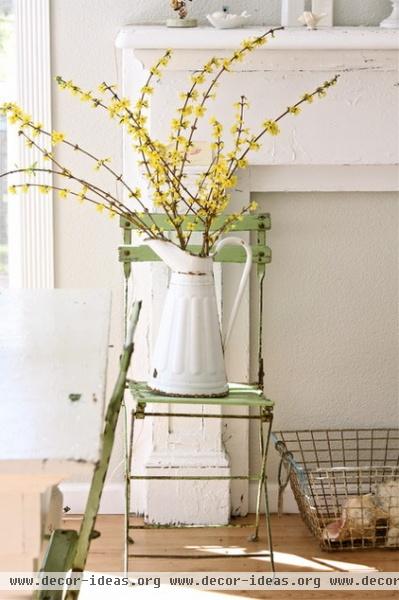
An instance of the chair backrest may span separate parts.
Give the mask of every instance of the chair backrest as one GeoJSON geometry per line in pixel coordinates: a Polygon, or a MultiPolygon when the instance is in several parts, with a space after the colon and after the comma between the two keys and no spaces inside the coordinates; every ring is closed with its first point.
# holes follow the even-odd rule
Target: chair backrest
{"type": "MultiPolygon", "coordinates": [[[[253,262],[259,265],[264,265],[271,262],[271,252],[266,243],[266,231],[271,228],[270,214],[261,214],[244,216],[240,221],[236,222],[233,230],[229,232],[229,235],[238,232],[256,232],[257,236],[256,243],[251,243],[253,255],[253,262]]],[[[137,230],[137,226],[126,219],[122,217],[120,220],[120,225],[123,230],[124,236],[124,245],[119,248],[119,261],[128,265],[133,262],[145,262],[160,261],[159,257],[147,245],[131,245],[132,241],[132,231],[137,230]]],[[[240,263],[245,262],[246,257],[244,248],[238,246],[224,247],[218,253],[214,259],[218,262],[240,263]]],[[[148,221],[155,222],[158,227],[162,227],[166,231],[173,231],[174,227],[168,221],[167,216],[154,213],[144,218],[148,221]]],[[[213,229],[218,229],[225,221],[227,217],[220,217],[213,223],[213,229]]],[[[187,248],[194,253],[199,251],[200,246],[192,244],[187,248]]],[[[202,232],[205,226],[199,224],[195,227],[195,231],[202,232]]],[[[189,223],[191,219],[186,217],[186,222],[189,223]]]]}
{"type": "MultiPolygon", "coordinates": [[[[266,242],[266,233],[271,227],[271,219],[268,213],[243,216],[242,220],[236,222],[233,230],[229,231],[228,236],[241,232],[253,233],[253,238],[250,242],[253,256],[253,262],[257,267],[258,291],[258,385],[263,388],[263,380],[264,376],[263,361],[262,329],[263,307],[263,284],[266,265],[271,262],[271,251],[266,242]]],[[[132,263],[139,262],[152,262],[161,260],[154,251],[144,244],[132,245],[132,232],[138,229],[137,225],[132,223],[127,219],[121,216],[120,225],[123,231],[123,240],[124,244],[119,247],[119,260],[123,265],[125,281],[125,307],[127,304],[129,279],[131,275],[132,263]]],[[[246,259],[245,249],[239,246],[223,247],[214,259],[218,262],[227,263],[243,263],[246,259]]],[[[173,226],[165,215],[157,213],[152,213],[143,217],[149,222],[153,223],[167,231],[174,231],[173,226]]],[[[230,215],[225,215],[216,219],[213,225],[213,229],[219,229],[230,215]]],[[[188,250],[197,253],[201,246],[193,244],[188,246],[188,250]]],[[[200,224],[196,224],[194,231],[200,232],[205,228],[200,224]]],[[[195,218],[186,217],[186,224],[195,218]]]]}

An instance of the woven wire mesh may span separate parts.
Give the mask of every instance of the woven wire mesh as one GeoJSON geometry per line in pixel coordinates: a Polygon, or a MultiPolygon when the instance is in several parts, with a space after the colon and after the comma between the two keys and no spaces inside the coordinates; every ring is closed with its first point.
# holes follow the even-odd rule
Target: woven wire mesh
{"type": "Polygon", "coordinates": [[[273,438],[276,448],[281,454],[283,464],[288,470],[290,484],[303,519],[325,549],[333,550],[378,547],[399,548],[399,428],[380,428],[375,429],[311,430],[273,432],[273,438]]]}

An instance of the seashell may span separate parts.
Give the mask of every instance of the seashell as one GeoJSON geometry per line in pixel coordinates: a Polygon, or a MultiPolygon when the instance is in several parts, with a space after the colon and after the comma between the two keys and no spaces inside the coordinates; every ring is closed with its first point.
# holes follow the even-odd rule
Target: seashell
{"type": "Polygon", "coordinates": [[[237,28],[241,27],[246,24],[250,20],[251,16],[247,11],[243,11],[240,15],[227,13],[218,11],[207,15],[208,20],[215,28],[222,29],[226,29],[237,28]]]}
{"type": "Polygon", "coordinates": [[[341,519],[345,528],[361,531],[369,528],[375,526],[376,516],[376,508],[371,494],[366,494],[368,495],[349,497],[346,499],[342,507],[342,515],[341,519]]]}
{"type": "Polygon", "coordinates": [[[371,494],[356,496],[346,498],[342,506],[342,513],[340,519],[329,524],[325,528],[323,532],[323,539],[333,541],[341,541],[368,538],[374,538],[375,534],[376,521],[384,514],[375,504],[371,494]]]}
{"type": "Polygon", "coordinates": [[[317,29],[317,25],[322,18],[326,16],[326,13],[316,14],[313,13],[309,11],[305,11],[298,19],[298,21],[304,25],[306,25],[308,30],[313,30],[317,29]]]}
{"type": "Polygon", "coordinates": [[[336,541],[340,540],[342,534],[343,524],[342,520],[340,519],[330,523],[324,528],[323,535],[323,539],[331,541],[336,541]]]}
{"type": "Polygon", "coordinates": [[[388,480],[378,485],[376,489],[376,500],[380,508],[387,514],[389,521],[389,528],[387,532],[386,545],[388,547],[399,547],[399,480],[388,480]]]}
{"type": "Polygon", "coordinates": [[[390,525],[399,527],[399,480],[389,480],[378,485],[376,491],[376,496],[377,504],[389,515],[390,525]]]}

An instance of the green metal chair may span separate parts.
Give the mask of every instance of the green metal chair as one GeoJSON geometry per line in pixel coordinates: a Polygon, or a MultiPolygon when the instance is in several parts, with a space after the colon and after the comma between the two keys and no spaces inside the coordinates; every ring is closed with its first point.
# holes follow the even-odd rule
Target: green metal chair
{"type": "MultiPolygon", "coordinates": [[[[255,523],[247,525],[231,524],[227,527],[254,526],[254,534],[249,538],[255,542],[258,538],[262,493],[264,497],[268,550],[265,554],[242,553],[233,555],[238,557],[265,556],[270,558],[272,572],[275,572],[266,473],[266,464],[273,417],[273,402],[264,396],[264,368],[262,338],[263,292],[266,264],[271,263],[271,252],[266,243],[266,233],[271,227],[270,214],[260,214],[247,216],[238,222],[234,232],[247,232],[254,238],[251,242],[253,254],[253,261],[256,265],[258,289],[258,378],[255,384],[230,384],[230,393],[224,398],[217,397],[196,399],[191,397],[175,397],[156,394],[148,388],[145,382],[128,381],[128,385],[133,397],[135,405],[130,414],[126,414],[126,423],[130,419],[130,434],[126,449],[126,468],[125,472],[126,486],[125,551],[124,567],[126,572],[130,572],[130,558],[159,558],[198,559],[197,555],[132,554],[131,549],[131,531],[135,529],[158,529],[163,526],[150,524],[136,525],[131,523],[130,507],[131,487],[132,481],[140,479],[179,480],[245,479],[258,481],[255,523]],[[134,425],[136,419],[143,419],[146,417],[201,418],[253,419],[259,421],[259,432],[261,463],[260,473],[254,476],[249,475],[223,476],[157,476],[135,475],[131,473],[132,465],[134,425]],[[196,413],[170,412],[162,407],[169,405],[192,404],[257,408],[257,414],[242,415],[238,414],[204,414],[200,410],[196,413]],[[159,410],[152,410],[152,406],[159,404],[159,410]],[[151,405],[150,411],[146,405],[151,405]]],[[[124,268],[126,306],[129,293],[129,284],[132,273],[132,263],[154,261],[159,261],[158,256],[147,246],[132,246],[132,231],[137,228],[123,217],[119,222],[123,232],[124,245],[119,248],[119,258],[124,268]]],[[[218,254],[215,260],[224,263],[244,263],[246,258],[244,247],[224,247],[218,254]]],[[[172,227],[164,215],[154,213],[146,216],[166,231],[171,231],[172,227]]],[[[213,227],[218,228],[223,223],[226,217],[220,217],[213,227]]],[[[222,558],[220,554],[203,556],[206,558],[222,558]]],[[[199,246],[191,245],[188,250],[198,251],[199,246]]],[[[195,231],[201,231],[201,226],[197,225],[195,231]]],[[[176,528],[185,527],[177,524],[176,528]]]]}
{"type": "MultiPolygon", "coordinates": [[[[104,483],[107,473],[114,442],[116,428],[126,388],[127,373],[129,368],[134,348],[133,339],[141,308],[141,301],[133,304],[125,339],[125,343],[121,357],[119,374],[110,400],[107,408],[102,436],[102,447],[100,459],[95,467],[84,514],[79,532],[74,530],[60,529],[53,531],[40,572],[50,572],[67,573],[70,569],[77,575],[83,572],[85,568],[91,540],[100,536],[94,529],[103,489],[104,483]]],[[[62,590],[42,590],[35,595],[38,600],[61,600],[63,596],[62,590]]],[[[79,590],[70,590],[66,593],[65,600],[70,600],[78,598],[79,590]]]]}

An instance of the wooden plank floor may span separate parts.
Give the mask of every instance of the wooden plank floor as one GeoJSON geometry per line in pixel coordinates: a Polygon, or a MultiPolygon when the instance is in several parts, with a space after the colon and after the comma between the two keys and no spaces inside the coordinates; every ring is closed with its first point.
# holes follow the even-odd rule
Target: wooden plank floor
{"type": "MultiPolygon", "coordinates": [[[[375,550],[335,552],[322,551],[317,542],[303,523],[299,515],[289,515],[281,517],[272,516],[272,521],[276,566],[277,571],[311,571],[315,572],[336,571],[345,572],[371,570],[391,572],[399,572],[399,552],[392,550],[375,550]]],[[[248,542],[249,528],[212,528],[213,529],[157,530],[136,530],[132,532],[135,542],[131,547],[133,553],[174,554],[184,554],[188,553],[217,555],[227,550],[233,551],[261,552],[265,550],[265,529],[261,529],[261,537],[259,542],[248,542]]],[[[270,564],[268,558],[227,558],[193,560],[168,558],[160,560],[154,559],[134,559],[129,570],[138,572],[153,571],[245,571],[249,572],[270,571],[270,564]]],[[[101,537],[93,540],[87,566],[87,570],[113,572],[122,571],[123,539],[123,516],[106,515],[98,518],[96,527],[101,533],[101,537]]],[[[247,598],[294,598],[301,600],[308,598],[359,598],[359,592],[335,591],[316,591],[228,592],[228,596],[235,596],[247,598]]],[[[370,600],[376,598],[397,598],[397,592],[385,591],[363,591],[361,597],[370,600]]],[[[80,519],[76,517],[65,518],[65,526],[71,528],[78,527],[80,519]]],[[[241,519],[236,522],[247,522],[249,519],[241,519]]],[[[219,598],[223,598],[224,591],[220,591],[219,598]]]]}

